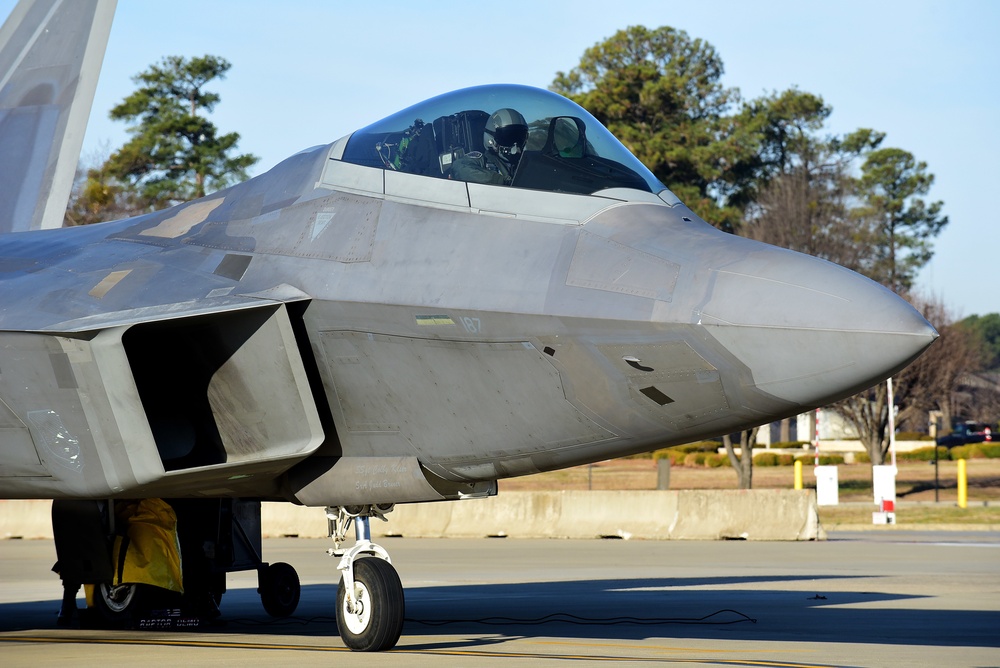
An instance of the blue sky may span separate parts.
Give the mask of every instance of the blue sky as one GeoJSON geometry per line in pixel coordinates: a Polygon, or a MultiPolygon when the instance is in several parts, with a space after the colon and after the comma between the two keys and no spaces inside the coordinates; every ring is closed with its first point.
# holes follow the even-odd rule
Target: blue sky
{"type": "MultiPolygon", "coordinates": [[[[557,72],[574,68],[585,49],[630,25],[673,26],[714,45],[726,66],[724,85],[739,88],[746,98],[793,86],[822,96],[835,110],[827,127],[836,134],[867,126],[887,133],[885,144],[910,150],[937,178],[929,198],[944,201],[950,224],[936,241],[936,256],[920,276],[919,288],[945,300],[957,317],[1000,311],[1000,219],[994,199],[1000,189],[1000,3],[989,0],[944,1],[844,0],[836,2],[622,1],[618,2],[508,0],[502,3],[438,2],[244,1],[232,2],[120,0],[84,146],[85,155],[119,147],[126,138],[124,125],[107,120],[107,111],[135,88],[131,77],[165,55],[219,55],[233,62],[228,78],[214,87],[223,99],[212,118],[221,130],[241,133],[240,149],[262,157],[253,173],[260,173],[302,148],[327,143],[416,101],[460,87],[501,81],[547,87],[557,72]]],[[[14,0],[0,0],[0,16],[9,14],[14,0]]]]}

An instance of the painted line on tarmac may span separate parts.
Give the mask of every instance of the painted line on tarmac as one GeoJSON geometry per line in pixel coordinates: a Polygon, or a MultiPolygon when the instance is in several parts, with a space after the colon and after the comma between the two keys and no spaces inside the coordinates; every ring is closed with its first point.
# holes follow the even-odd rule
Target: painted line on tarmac
{"type": "Polygon", "coordinates": [[[12,643],[65,644],[108,645],[128,645],[211,648],[278,650],[329,651],[351,651],[345,647],[314,645],[301,645],[266,643],[249,643],[233,641],[220,642],[216,641],[180,640],[129,638],[102,638],[80,637],[0,635],[0,642],[12,643]]]}
{"type": "MultiPolygon", "coordinates": [[[[694,660],[705,665],[732,666],[750,666],[770,668],[840,668],[836,665],[732,658],[708,658],[649,656],[645,657],[577,654],[552,654],[536,652],[509,652],[482,650],[451,650],[442,648],[422,649],[418,646],[408,647],[398,647],[385,653],[392,654],[405,654],[491,658],[568,660],[640,663],[690,663],[694,660]]],[[[1,643],[74,644],[97,645],[131,645],[150,646],[258,650],[274,651],[351,652],[347,647],[269,643],[252,643],[231,641],[174,640],[133,638],[94,638],[51,636],[0,635],[1,643]]],[[[716,652],[717,650],[686,648],[631,646],[620,644],[598,645],[639,650],[716,652]]],[[[579,646],[579,643],[565,643],[579,646]]]]}
{"type": "MultiPolygon", "coordinates": [[[[749,651],[745,648],[729,650],[706,648],[671,646],[645,645],[634,646],[622,643],[583,643],[571,641],[542,641],[538,644],[579,646],[592,647],[606,647],[651,650],[666,652],[687,652],[695,654],[745,654],[749,651]]],[[[757,659],[733,659],[700,657],[685,659],[668,659],[669,662],[688,661],[698,661],[710,665],[734,665],[769,666],[787,668],[838,668],[829,664],[819,664],[757,659]]],[[[813,650],[756,650],[760,653],[777,654],[804,654],[813,653],[813,650]]]]}
{"type": "MultiPolygon", "coordinates": [[[[654,649],[658,651],[725,654],[740,653],[746,653],[747,649],[736,649],[730,650],[713,648],[652,645],[639,645],[644,649],[654,649]]],[[[551,645],[566,645],[588,647],[601,647],[634,648],[638,646],[624,643],[597,642],[587,643],[573,641],[537,641],[538,644],[551,645]]],[[[780,650],[765,649],[758,652],[773,654],[808,654],[815,653],[815,650],[796,649],[780,650]]]]}

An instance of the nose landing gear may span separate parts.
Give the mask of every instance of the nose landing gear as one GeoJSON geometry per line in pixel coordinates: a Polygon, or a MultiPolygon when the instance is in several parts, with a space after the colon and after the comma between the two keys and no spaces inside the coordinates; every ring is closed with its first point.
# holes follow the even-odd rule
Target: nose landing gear
{"type": "Polygon", "coordinates": [[[348,647],[357,651],[381,651],[393,648],[401,634],[405,608],[402,584],[385,549],[371,541],[369,519],[373,516],[381,519],[393,509],[391,505],[328,507],[329,533],[336,546],[327,553],[341,558],[337,567],[342,574],[337,597],[337,622],[341,638],[348,647]],[[352,523],[355,530],[355,544],[349,549],[341,549],[352,523]]]}

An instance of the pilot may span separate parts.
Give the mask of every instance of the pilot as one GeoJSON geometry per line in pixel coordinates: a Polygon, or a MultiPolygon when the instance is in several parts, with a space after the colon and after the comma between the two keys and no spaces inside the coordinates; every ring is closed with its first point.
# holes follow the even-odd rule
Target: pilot
{"type": "Polygon", "coordinates": [[[525,145],[528,133],[528,126],[523,116],[514,109],[502,108],[493,113],[486,122],[483,136],[486,152],[472,151],[457,159],[452,167],[452,175],[454,179],[487,184],[510,185],[525,145]]]}

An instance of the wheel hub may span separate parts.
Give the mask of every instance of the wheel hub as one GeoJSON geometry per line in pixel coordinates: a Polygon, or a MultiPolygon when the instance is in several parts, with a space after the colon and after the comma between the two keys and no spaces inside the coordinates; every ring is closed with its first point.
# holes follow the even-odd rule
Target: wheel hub
{"type": "Polygon", "coordinates": [[[350,597],[345,596],[343,605],[344,621],[351,632],[355,634],[362,634],[368,627],[371,620],[371,597],[369,589],[363,584],[356,581],[354,590],[355,594],[355,602],[352,609],[350,597]]]}
{"type": "Polygon", "coordinates": [[[133,596],[135,589],[134,585],[127,584],[116,586],[101,585],[101,587],[107,607],[114,612],[122,612],[127,608],[133,596]]]}

